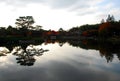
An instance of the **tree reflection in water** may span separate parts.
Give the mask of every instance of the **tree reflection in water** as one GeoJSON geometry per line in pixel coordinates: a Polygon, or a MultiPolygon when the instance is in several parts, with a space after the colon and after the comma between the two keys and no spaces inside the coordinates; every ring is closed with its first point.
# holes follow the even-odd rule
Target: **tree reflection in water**
{"type": "MultiPolygon", "coordinates": [[[[108,63],[113,61],[115,55],[117,56],[120,61],[120,43],[110,42],[106,41],[105,43],[105,41],[91,40],[83,39],[85,40],[62,40],[64,39],[60,40],[60,39],[58,40],[47,40],[43,42],[46,44],[51,44],[49,43],[55,44],[53,43],[58,43],[61,48],[66,42],[70,45],[74,47],[78,47],[86,50],[92,49],[93,50],[98,50],[100,54],[101,57],[105,57],[108,63]]],[[[0,49],[0,56],[4,56],[10,52],[12,54],[18,57],[16,58],[17,62],[18,63],[21,65],[27,66],[31,66],[35,64],[34,63],[36,60],[34,56],[39,56],[43,55],[43,53],[48,51],[50,50],[45,50],[41,48],[36,48],[36,46],[34,45],[27,45],[29,44],[25,45],[27,44],[15,45],[17,44],[9,46],[7,44],[3,47],[1,47],[5,49],[1,51],[0,49]],[[8,48],[5,48],[6,47],[8,48]],[[11,49],[12,48],[14,49],[11,49]]]]}
{"type": "Polygon", "coordinates": [[[6,56],[10,51],[5,47],[0,47],[0,58],[2,56],[6,56]]]}
{"type": "Polygon", "coordinates": [[[35,64],[33,63],[37,60],[33,57],[35,56],[39,56],[43,55],[43,53],[48,51],[50,50],[45,50],[41,48],[35,48],[35,46],[31,45],[29,46],[25,49],[21,49],[23,48],[21,46],[17,46],[13,48],[12,53],[11,51],[12,54],[17,56],[16,61],[17,59],[17,63],[19,63],[20,65],[27,66],[31,66],[35,64]]]}
{"type": "Polygon", "coordinates": [[[100,40],[102,41],[89,39],[74,40],[70,39],[72,40],[62,40],[64,39],[60,40],[61,39],[57,40],[48,40],[47,39],[46,44],[51,43],[58,43],[60,44],[58,45],[62,47],[65,43],[66,42],[70,45],[74,47],[78,47],[86,50],[92,49],[93,50],[98,50],[100,54],[101,57],[105,57],[107,61],[107,63],[112,62],[114,58],[114,55],[116,55],[120,61],[120,44],[118,41],[117,43],[115,42],[106,41],[100,40]]]}
{"type": "Polygon", "coordinates": [[[108,63],[113,61],[114,55],[116,55],[120,61],[120,43],[111,42],[107,41],[101,41],[93,40],[89,40],[85,39],[87,40],[83,39],[85,40],[78,40],[80,41],[74,40],[69,40],[68,43],[73,46],[75,47],[79,47],[83,49],[90,50],[88,49],[98,50],[100,54],[101,57],[105,57],[108,63]]]}

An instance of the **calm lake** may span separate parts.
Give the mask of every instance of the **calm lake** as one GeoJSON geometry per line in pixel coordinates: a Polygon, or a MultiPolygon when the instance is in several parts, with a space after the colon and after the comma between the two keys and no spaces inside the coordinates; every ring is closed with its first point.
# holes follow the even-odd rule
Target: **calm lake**
{"type": "Polygon", "coordinates": [[[7,45],[5,46],[1,46],[0,49],[0,81],[120,81],[120,48],[118,47],[111,46],[105,45],[101,46],[101,44],[98,44],[94,43],[91,45],[84,45],[88,43],[85,41],[81,42],[84,44],[82,44],[78,41],[71,41],[67,42],[63,42],[45,43],[34,45],[35,44],[30,44],[25,47],[21,46],[23,44],[19,45],[15,45],[11,47],[7,45]]]}

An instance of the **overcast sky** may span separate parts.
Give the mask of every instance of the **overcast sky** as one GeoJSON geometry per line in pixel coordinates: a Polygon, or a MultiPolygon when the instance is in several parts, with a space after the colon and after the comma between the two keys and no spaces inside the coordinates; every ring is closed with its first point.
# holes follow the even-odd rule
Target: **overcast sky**
{"type": "Polygon", "coordinates": [[[120,4],[119,0],[0,0],[0,26],[6,26],[10,25],[15,26],[15,20],[20,16],[33,16],[36,23],[34,24],[43,26],[43,29],[50,30],[48,29],[57,30],[60,28],[62,28],[65,30],[69,29],[73,27],[78,26],[85,24],[93,24],[100,23],[100,22],[102,18],[106,19],[107,15],[110,14],[114,15],[115,19],[118,20],[120,19],[120,4]]]}

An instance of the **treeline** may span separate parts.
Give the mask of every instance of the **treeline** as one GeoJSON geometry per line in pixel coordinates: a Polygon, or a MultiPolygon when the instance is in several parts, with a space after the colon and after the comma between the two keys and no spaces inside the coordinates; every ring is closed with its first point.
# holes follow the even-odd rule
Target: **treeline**
{"type": "Polygon", "coordinates": [[[8,26],[8,28],[4,27],[0,27],[0,37],[30,37],[34,36],[35,37],[42,36],[42,35],[45,30],[42,29],[38,30],[32,30],[28,29],[20,28],[19,29],[11,26],[8,26]]]}
{"type": "Polygon", "coordinates": [[[107,17],[106,22],[102,19],[101,23],[100,24],[88,25],[89,24],[77,27],[74,27],[72,28],[67,32],[71,35],[79,35],[85,37],[98,37],[102,38],[111,37],[116,37],[114,36],[119,37],[120,35],[120,21],[115,21],[114,16],[112,16],[108,15],[108,19],[107,17]]]}
{"type": "Polygon", "coordinates": [[[51,38],[63,38],[68,37],[68,38],[75,37],[73,38],[78,37],[91,38],[95,39],[93,38],[104,38],[102,39],[107,38],[114,37],[119,38],[120,36],[120,21],[115,21],[115,19],[113,15],[108,15],[108,19],[107,17],[106,22],[103,18],[101,22],[102,23],[97,24],[89,25],[88,24],[76,27],[74,27],[66,31],[61,28],[57,31],[51,30],[45,30],[41,28],[43,27],[39,25],[33,26],[33,25],[35,22],[32,16],[24,16],[20,17],[17,19],[16,20],[15,25],[16,23],[16,27],[9,26],[7,27],[0,27],[0,37],[37,37],[46,38],[50,38],[52,37],[50,36],[55,36],[51,38]]]}
{"type": "Polygon", "coordinates": [[[21,16],[23,17],[18,17],[20,18],[16,19],[15,25],[16,23],[16,27],[9,26],[7,27],[0,27],[0,37],[38,37],[42,36],[42,35],[45,30],[42,29],[42,26],[38,25],[34,26],[32,26],[35,22],[32,16],[21,16]]]}

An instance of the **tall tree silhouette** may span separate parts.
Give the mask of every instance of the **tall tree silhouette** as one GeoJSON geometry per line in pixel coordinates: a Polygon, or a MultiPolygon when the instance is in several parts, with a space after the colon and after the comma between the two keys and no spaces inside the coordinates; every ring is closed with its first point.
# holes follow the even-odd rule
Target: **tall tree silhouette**
{"type": "Polygon", "coordinates": [[[105,20],[108,22],[114,22],[115,20],[114,16],[112,15],[113,16],[109,15],[107,16],[109,17],[105,20]]]}
{"type": "Polygon", "coordinates": [[[16,23],[15,23],[17,28],[20,29],[18,28],[28,29],[32,27],[32,24],[36,23],[35,22],[32,16],[23,16],[19,17],[17,20],[16,18],[16,23]]]}
{"type": "Polygon", "coordinates": [[[104,19],[102,19],[101,22],[101,24],[105,23],[104,19]]]}

